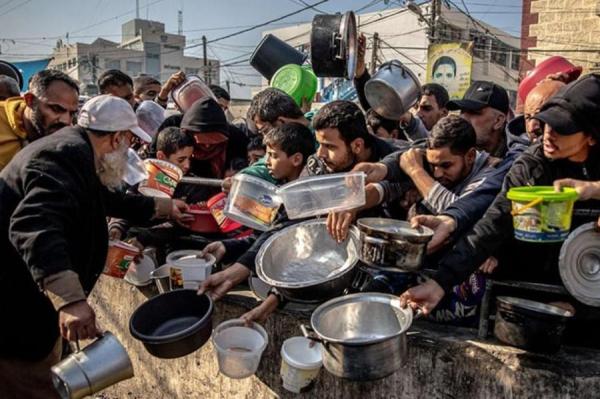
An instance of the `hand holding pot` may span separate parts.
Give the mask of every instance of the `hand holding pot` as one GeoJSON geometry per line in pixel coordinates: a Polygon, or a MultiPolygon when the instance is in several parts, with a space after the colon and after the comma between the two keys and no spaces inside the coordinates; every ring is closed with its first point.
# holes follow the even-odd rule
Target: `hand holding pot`
{"type": "Polygon", "coordinates": [[[411,221],[411,227],[416,228],[419,226],[424,226],[433,230],[434,234],[431,240],[428,244],[427,249],[428,254],[434,253],[447,244],[456,228],[456,221],[451,217],[443,215],[434,216],[430,215],[420,215],[412,218],[411,221]]]}
{"type": "Polygon", "coordinates": [[[158,96],[159,100],[165,100],[173,89],[181,84],[185,81],[186,77],[183,71],[178,71],[170,76],[168,80],[164,83],[158,96]]]}
{"type": "Polygon", "coordinates": [[[366,51],[366,41],[367,43],[366,37],[364,33],[360,33],[357,40],[358,44],[357,51],[356,69],[355,78],[360,78],[366,71],[365,59],[366,51]]]}
{"type": "Polygon", "coordinates": [[[366,174],[366,178],[365,183],[376,183],[384,180],[386,176],[388,171],[386,165],[379,163],[375,163],[361,162],[356,165],[352,170],[354,172],[363,172],[366,174]]]}
{"type": "Polygon", "coordinates": [[[330,212],[327,217],[327,221],[326,224],[327,230],[331,236],[333,238],[339,243],[345,240],[348,234],[350,228],[356,216],[356,210],[344,210],[346,211],[334,212],[330,212]]]}
{"type": "Polygon", "coordinates": [[[400,166],[403,171],[410,176],[414,171],[418,170],[423,169],[423,164],[424,154],[423,150],[412,148],[402,154],[400,158],[400,166]]]}
{"type": "Polygon", "coordinates": [[[235,263],[234,265],[220,272],[211,275],[199,285],[198,296],[207,293],[214,301],[219,300],[229,292],[234,287],[248,278],[250,274],[250,270],[240,263],[235,263]]]}
{"type": "Polygon", "coordinates": [[[186,213],[189,209],[188,205],[183,201],[175,198],[172,202],[172,209],[170,217],[174,220],[179,224],[185,226],[189,225],[194,219],[194,216],[188,213],[186,213]]]}
{"type": "Polygon", "coordinates": [[[209,254],[215,257],[215,263],[219,263],[226,253],[226,249],[224,245],[221,241],[217,241],[207,244],[202,251],[201,257],[205,257],[209,254]]]}
{"type": "Polygon", "coordinates": [[[400,295],[400,306],[404,308],[409,306],[415,310],[421,310],[424,315],[428,315],[438,304],[444,296],[444,291],[440,285],[433,279],[426,280],[426,282],[411,288],[400,295]]]}
{"type": "Polygon", "coordinates": [[[561,192],[564,187],[570,187],[574,188],[579,196],[579,200],[600,199],[600,181],[595,182],[585,181],[567,178],[554,181],[554,187],[556,192],[561,192]]]}
{"type": "Polygon", "coordinates": [[[80,301],[69,304],[61,308],[59,312],[59,324],[61,335],[69,341],[73,341],[93,338],[97,336],[99,332],[96,326],[96,316],[94,311],[85,300],[80,301]]]}

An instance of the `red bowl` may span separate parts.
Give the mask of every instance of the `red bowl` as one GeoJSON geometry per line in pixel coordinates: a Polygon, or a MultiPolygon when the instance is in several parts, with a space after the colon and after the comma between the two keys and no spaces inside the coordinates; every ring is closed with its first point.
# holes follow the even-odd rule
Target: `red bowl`
{"type": "Polygon", "coordinates": [[[573,64],[565,58],[560,56],[552,56],[542,62],[529,72],[519,85],[518,92],[519,98],[523,103],[529,93],[538,83],[549,75],[561,72],[566,73],[569,77],[568,81],[570,82],[576,80],[581,75],[582,67],[573,64]]]}
{"type": "Polygon", "coordinates": [[[216,233],[221,231],[217,222],[211,213],[209,209],[205,206],[191,205],[187,213],[194,216],[194,221],[187,227],[192,231],[200,233],[216,233]]]}

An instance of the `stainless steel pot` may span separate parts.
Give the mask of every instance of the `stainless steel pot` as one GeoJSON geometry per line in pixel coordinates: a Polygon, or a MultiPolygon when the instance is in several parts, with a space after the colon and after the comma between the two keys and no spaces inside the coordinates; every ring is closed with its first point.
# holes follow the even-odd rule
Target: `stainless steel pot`
{"type": "Polygon", "coordinates": [[[355,14],[351,11],[344,14],[320,15],[315,15],[312,23],[311,36],[310,40],[311,44],[311,60],[312,68],[317,77],[342,77],[352,80],[355,76],[357,60],[357,27],[355,14]]]}
{"type": "Polygon", "coordinates": [[[369,81],[365,84],[365,95],[373,110],[387,119],[398,120],[417,103],[421,94],[420,83],[416,76],[405,66],[399,60],[393,60],[382,65],[369,81]]]}
{"type": "Polygon", "coordinates": [[[72,354],[51,368],[51,372],[53,383],[62,399],[78,399],[92,394],[126,379],[133,377],[134,373],[130,359],[125,349],[114,335],[106,331],[102,336],[83,349],[72,354]]]}
{"type": "Polygon", "coordinates": [[[259,278],[267,284],[278,289],[283,296],[292,301],[300,302],[317,303],[342,294],[345,289],[351,285],[358,261],[358,232],[355,228],[351,229],[349,236],[344,242],[338,243],[327,233],[325,220],[308,220],[288,227],[272,235],[261,247],[256,258],[256,271],[259,278]]]}
{"type": "Polygon", "coordinates": [[[360,218],[357,223],[360,234],[360,260],[372,267],[393,267],[408,271],[417,271],[422,268],[427,246],[433,235],[433,231],[426,227],[412,228],[408,222],[382,218],[360,218]]]}
{"type": "Polygon", "coordinates": [[[335,376],[352,380],[374,380],[390,375],[403,365],[407,357],[407,348],[406,333],[413,321],[413,311],[409,308],[404,309],[400,307],[399,298],[393,295],[376,293],[359,293],[336,298],[321,305],[312,313],[311,320],[312,334],[305,325],[300,326],[306,337],[322,343],[322,357],[325,368],[335,376]]]}

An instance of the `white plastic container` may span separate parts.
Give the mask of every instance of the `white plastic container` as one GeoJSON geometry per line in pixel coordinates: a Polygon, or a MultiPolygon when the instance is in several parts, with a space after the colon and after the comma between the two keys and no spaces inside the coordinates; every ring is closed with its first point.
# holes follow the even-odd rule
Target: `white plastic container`
{"type": "Polygon", "coordinates": [[[280,374],[282,378],[284,388],[290,392],[299,393],[307,389],[317,377],[322,366],[321,344],[316,344],[311,347],[311,341],[304,337],[297,336],[288,339],[284,341],[281,350],[282,361],[280,374]]]}
{"type": "Polygon", "coordinates": [[[151,273],[156,269],[156,262],[154,255],[155,250],[152,248],[148,248],[143,252],[143,256],[139,262],[133,261],[124,277],[124,280],[133,285],[139,287],[148,285],[152,283],[151,273]]]}
{"type": "Polygon", "coordinates": [[[239,319],[233,319],[222,323],[217,326],[213,332],[212,337],[213,345],[216,352],[220,372],[229,378],[238,379],[246,378],[254,374],[259,366],[262,354],[268,343],[268,336],[263,327],[256,323],[252,323],[252,327],[246,327],[243,320],[239,319]]]}
{"type": "Polygon", "coordinates": [[[326,214],[330,212],[357,208],[364,205],[366,201],[365,194],[365,174],[361,172],[350,172],[302,178],[282,186],[278,192],[285,207],[289,219],[297,219],[326,214]]]}
{"type": "Polygon", "coordinates": [[[199,283],[207,279],[210,275],[212,271],[212,267],[215,263],[215,257],[209,254],[204,257],[201,256],[201,251],[193,250],[178,250],[168,254],[166,260],[166,264],[170,266],[171,288],[173,289],[177,288],[194,289],[198,287],[199,283]]]}
{"type": "Polygon", "coordinates": [[[351,172],[301,178],[285,185],[278,187],[261,179],[252,176],[241,174],[234,176],[228,202],[224,211],[226,216],[246,226],[263,231],[270,229],[276,216],[279,207],[283,204],[290,219],[298,219],[327,214],[331,211],[338,211],[357,208],[365,204],[365,174],[361,172],[351,172]]]}

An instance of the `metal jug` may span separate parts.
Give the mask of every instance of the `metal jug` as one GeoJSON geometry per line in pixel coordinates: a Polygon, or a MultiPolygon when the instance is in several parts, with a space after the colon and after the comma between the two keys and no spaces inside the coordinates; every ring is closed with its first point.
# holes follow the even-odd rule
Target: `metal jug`
{"type": "Polygon", "coordinates": [[[134,374],[132,364],[126,350],[114,335],[108,331],[81,351],[78,346],[77,351],[70,355],[59,363],[51,368],[53,383],[62,399],[78,399],[92,394],[126,379],[132,378],[134,374]]]}

